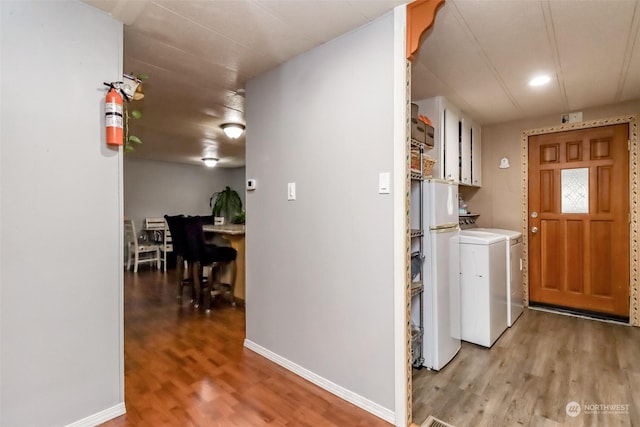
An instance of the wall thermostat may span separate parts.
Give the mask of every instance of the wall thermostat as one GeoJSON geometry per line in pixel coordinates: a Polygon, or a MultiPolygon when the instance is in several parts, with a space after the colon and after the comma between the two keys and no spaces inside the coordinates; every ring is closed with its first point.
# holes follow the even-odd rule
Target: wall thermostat
{"type": "Polygon", "coordinates": [[[255,190],[256,188],[256,180],[254,179],[248,179],[247,182],[246,189],[249,191],[255,190]]]}

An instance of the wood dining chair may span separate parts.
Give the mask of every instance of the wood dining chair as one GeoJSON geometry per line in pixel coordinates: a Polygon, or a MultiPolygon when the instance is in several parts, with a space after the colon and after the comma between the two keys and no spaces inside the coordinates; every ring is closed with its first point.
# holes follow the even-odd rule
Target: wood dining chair
{"type": "Polygon", "coordinates": [[[158,269],[161,269],[160,249],[159,245],[142,241],[139,241],[133,220],[124,220],[125,241],[126,243],[128,255],[127,262],[127,271],[131,268],[133,260],[133,271],[137,273],[139,264],[148,263],[156,263],[158,269]]]}
{"type": "Polygon", "coordinates": [[[161,263],[163,266],[163,271],[167,273],[167,254],[173,252],[173,246],[172,235],[165,218],[155,218],[149,217],[145,219],[145,230],[154,232],[154,236],[156,241],[159,246],[161,257],[161,263]]]}
{"type": "Polygon", "coordinates": [[[174,249],[173,248],[173,237],[168,227],[165,222],[165,229],[163,233],[163,241],[160,247],[161,257],[161,263],[163,264],[163,268],[164,272],[167,272],[167,259],[168,253],[172,253],[174,249]]]}

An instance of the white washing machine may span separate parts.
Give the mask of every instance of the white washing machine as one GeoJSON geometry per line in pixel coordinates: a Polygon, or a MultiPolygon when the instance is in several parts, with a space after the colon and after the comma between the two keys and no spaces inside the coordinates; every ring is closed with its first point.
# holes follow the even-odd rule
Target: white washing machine
{"type": "Polygon", "coordinates": [[[517,231],[491,228],[474,228],[474,230],[483,231],[504,236],[507,242],[506,255],[507,279],[506,283],[507,289],[507,324],[510,328],[523,311],[523,276],[522,272],[523,268],[522,261],[522,233],[517,231]]]}
{"type": "Polygon", "coordinates": [[[460,267],[461,332],[462,340],[490,348],[502,333],[507,329],[507,291],[505,284],[507,271],[505,254],[507,243],[504,236],[473,229],[469,230],[461,230],[459,235],[460,267]]]}

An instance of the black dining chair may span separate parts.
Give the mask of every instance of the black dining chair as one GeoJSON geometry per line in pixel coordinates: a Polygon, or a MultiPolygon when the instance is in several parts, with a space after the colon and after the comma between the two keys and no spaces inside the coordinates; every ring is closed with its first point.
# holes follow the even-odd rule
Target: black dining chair
{"type": "MultiPolygon", "coordinates": [[[[214,280],[219,276],[218,272],[219,268],[222,264],[232,264],[232,281],[235,281],[235,262],[237,254],[236,250],[230,247],[207,244],[205,240],[202,218],[198,217],[186,217],[183,221],[185,233],[185,256],[188,263],[193,263],[192,276],[195,293],[195,305],[198,306],[201,300],[208,312],[211,307],[211,299],[212,295],[220,294],[222,290],[218,281],[214,280]],[[210,266],[210,272],[206,281],[203,278],[203,271],[206,266],[210,266]]],[[[232,303],[234,305],[233,295],[231,295],[232,303]]]]}
{"type": "Polygon", "coordinates": [[[177,289],[177,298],[180,299],[182,298],[184,286],[191,286],[191,302],[195,301],[195,289],[193,281],[193,265],[187,259],[186,249],[187,249],[185,222],[185,215],[180,215],[172,216],[166,215],[164,217],[172,237],[173,245],[173,250],[176,257],[177,280],[178,284],[177,289]],[[185,262],[187,265],[187,274],[185,278],[185,262]]]}
{"type": "Polygon", "coordinates": [[[212,215],[200,215],[199,217],[201,220],[203,224],[214,224],[214,216],[212,215]]]}

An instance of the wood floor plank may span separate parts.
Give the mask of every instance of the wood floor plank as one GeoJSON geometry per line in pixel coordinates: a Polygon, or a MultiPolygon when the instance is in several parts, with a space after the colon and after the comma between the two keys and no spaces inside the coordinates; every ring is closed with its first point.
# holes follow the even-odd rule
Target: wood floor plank
{"type": "Polygon", "coordinates": [[[489,349],[463,342],[461,352],[439,373],[423,369],[413,371],[413,421],[419,425],[432,415],[457,427],[476,426],[508,427],[513,426],[640,426],[640,329],[624,325],[567,316],[542,311],[526,310],[523,316],[489,349]],[[615,404],[628,405],[628,411],[617,413],[584,410],[576,417],[567,416],[566,405],[573,400],[587,410],[592,404],[608,405],[615,404]]]}
{"type": "Polygon", "coordinates": [[[109,427],[179,427],[192,426],[196,427],[311,426],[341,427],[346,426],[389,427],[388,423],[316,386],[244,347],[245,316],[242,307],[231,307],[226,301],[216,300],[212,311],[208,314],[194,308],[186,298],[182,301],[176,299],[173,272],[166,273],[146,270],[135,273],[126,272],[124,289],[125,303],[125,403],[128,413],[102,425],[109,427]]]}

